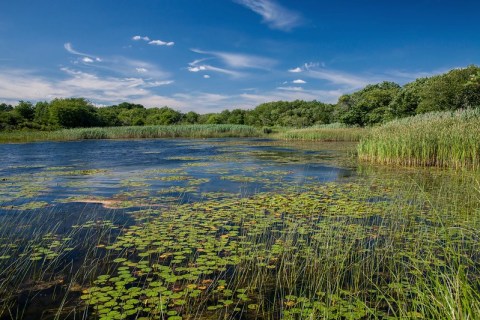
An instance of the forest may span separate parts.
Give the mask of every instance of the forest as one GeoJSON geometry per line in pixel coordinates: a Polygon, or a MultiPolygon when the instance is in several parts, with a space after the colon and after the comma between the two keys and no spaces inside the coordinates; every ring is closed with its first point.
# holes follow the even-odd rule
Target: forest
{"type": "Polygon", "coordinates": [[[167,106],[147,108],[143,105],[126,102],[117,105],[97,107],[86,98],[56,98],[49,102],[41,101],[35,103],[20,100],[16,106],[0,102],[0,131],[29,130],[41,130],[48,131],[67,128],[159,125],[192,124],[242,124],[260,127],[269,127],[276,126],[301,128],[317,125],[335,123],[361,127],[377,125],[396,119],[434,111],[450,111],[480,107],[480,67],[472,65],[465,68],[453,69],[443,74],[417,79],[402,86],[396,83],[385,81],[381,83],[369,85],[358,91],[342,95],[334,105],[317,101],[305,101],[301,100],[268,102],[261,104],[250,110],[235,108],[228,108],[218,113],[199,114],[193,111],[183,113],[167,106]]]}

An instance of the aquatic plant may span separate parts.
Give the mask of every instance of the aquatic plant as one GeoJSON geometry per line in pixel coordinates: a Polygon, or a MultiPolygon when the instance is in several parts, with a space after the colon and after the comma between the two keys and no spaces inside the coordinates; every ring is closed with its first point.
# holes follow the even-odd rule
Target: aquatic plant
{"type": "Polygon", "coordinates": [[[366,136],[370,129],[368,128],[353,127],[333,126],[334,127],[326,126],[324,127],[320,126],[315,127],[311,127],[300,129],[293,129],[287,130],[276,135],[274,137],[279,139],[290,140],[332,141],[358,141],[362,138],[366,136]]]}
{"type": "Polygon", "coordinates": [[[92,139],[130,139],[177,138],[181,137],[186,138],[208,138],[231,137],[257,137],[263,135],[256,128],[244,125],[233,125],[210,124],[206,125],[184,125],[142,126],[122,127],[88,128],[66,129],[55,131],[36,131],[32,132],[26,131],[0,132],[0,142],[20,142],[43,141],[62,141],[92,139]]]}
{"type": "Polygon", "coordinates": [[[358,146],[358,153],[361,160],[393,165],[416,166],[431,166],[455,168],[471,168],[476,169],[480,168],[480,109],[470,109],[451,112],[433,112],[393,121],[371,130],[370,134],[363,139],[358,146]]]}

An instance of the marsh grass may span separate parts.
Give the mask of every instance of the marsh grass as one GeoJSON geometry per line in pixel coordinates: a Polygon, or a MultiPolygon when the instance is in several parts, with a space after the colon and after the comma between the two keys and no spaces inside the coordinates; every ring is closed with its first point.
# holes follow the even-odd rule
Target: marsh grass
{"type": "Polygon", "coordinates": [[[371,130],[368,136],[362,139],[358,146],[358,153],[361,160],[391,165],[414,166],[435,166],[439,167],[480,169],[480,109],[471,109],[452,112],[438,112],[425,114],[393,121],[371,130]]]}
{"type": "Polygon", "coordinates": [[[358,141],[365,136],[369,132],[369,128],[347,127],[343,126],[340,124],[331,124],[333,125],[316,126],[307,128],[286,130],[275,135],[276,138],[280,139],[289,140],[312,141],[358,141]]]}
{"type": "Polygon", "coordinates": [[[65,141],[89,139],[127,139],[160,138],[210,138],[233,137],[254,137],[261,136],[260,131],[253,127],[244,125],[172,125],[170,126],[143,126],[121,127],[93,128],[66,129],[55,131],[26,131],[4,132],[0,133],[0,142],[21,142],[44,141],[65,141]]]}

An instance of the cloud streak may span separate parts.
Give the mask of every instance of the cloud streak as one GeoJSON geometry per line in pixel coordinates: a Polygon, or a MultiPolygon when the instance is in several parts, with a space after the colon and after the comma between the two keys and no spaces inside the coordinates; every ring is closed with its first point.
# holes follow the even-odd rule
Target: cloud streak
{"type": "Polygon", "coordinates": [[[240,69],[244,69],[248,68],[255,69],[268,69],[274,66],[277,62],[274,60],[269,58],[253,55],[244,54],[238,53],[215,51],[207,51],[196,49],[190,49],[194,52],[200,54],[208,55],[214,58],[220,59],[224,64],[230,67],[240,69]]]}
{"type": "Polygon", "coordinates": [[[80,52],[74,49],[71,43],[69,42],[68,42],[64,44],[64,47],[66,51],[74,55],[78,55],[83,57],[85,57],[81,60],[88,63],[94,62],[92,61],[94,60],[101,63],[102,59],[93,55],[80,52]]]}
{"type": "Polygon", "coordinates": [[[147,43],[150,45],[163,46],[172,46],[176,43],[172,42],[167,42],[160,40],[153,40],[147,43]]]}
{"type": "Polygon", "coordinates": [[[258,14],[262,17],[262,21],[267,24],[270,28],[285,31],[289,31],[296,27],[301,25],[303,21],[302,16],[298,13],[288,9],[284,7],[272,0],[235,0],[233,1],[249,9],[258,14]]]}

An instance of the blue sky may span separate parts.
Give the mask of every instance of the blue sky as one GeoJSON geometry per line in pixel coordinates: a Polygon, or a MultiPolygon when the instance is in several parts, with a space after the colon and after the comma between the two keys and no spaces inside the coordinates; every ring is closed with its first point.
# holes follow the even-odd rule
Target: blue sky
{"type": "Polygon", "coordinates": [[[1,0],[0,5],[0,101],[15,103],[20,99],[32,101],[50,100],[56,97],[84,97],[98,105],[108,105],[126,101],[140,103],[148,107],[167,105],[181,111],[216,112],[224,109],[251,108],[266,101],[304,99],[335,103],[341,94],[352,92],[368,84],[388,80],[403,84],[421,76],[428,76],[471,64],[480,64],[480,25],[478,21],[480,1],[407,0],[403,1],[359,0],[340,1],[300,0],[296,1],[276,0],[65,0],[1,0]]]}

